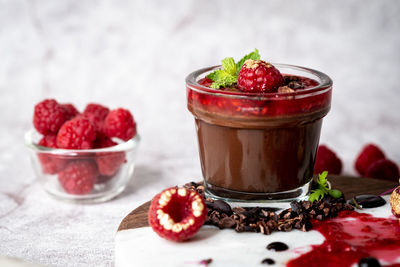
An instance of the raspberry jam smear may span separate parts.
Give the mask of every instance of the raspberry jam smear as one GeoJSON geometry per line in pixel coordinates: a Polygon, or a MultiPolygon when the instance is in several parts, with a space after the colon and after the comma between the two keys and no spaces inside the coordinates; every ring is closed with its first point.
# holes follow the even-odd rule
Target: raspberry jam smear
{"type": "Polygon", "coordinates": [[[327,239],[320,245],[313,245],[311,251],[289,262],[287,266],[293,267],[302,266],[322,266],[326,267],[333,266],[350,266],[358,263],[360,259],[367,257],[374,257],[378,259],[383,266],[400,266],[398,259],[400,258],[400,225],[398,221],[394,219],[380,218],[373,217],[372,215],[350,211],[342,211],[338,217],[325,222],[313,221],[314,230],[318,231],[327,239]]]}

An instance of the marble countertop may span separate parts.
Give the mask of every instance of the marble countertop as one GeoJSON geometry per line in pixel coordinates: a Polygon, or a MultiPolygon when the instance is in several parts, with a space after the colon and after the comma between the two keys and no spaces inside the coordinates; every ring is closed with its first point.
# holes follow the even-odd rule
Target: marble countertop
{"type": "Polygon", "coordinates": [[[315,0],[300,3],[296,1],[216,1],[144,1],[88,1],[2,0],[0,4],[0,193],[0,254],[23,259],[36,264],[60,266],[113,266],[114,237],[120,222],[125,215],[165,187],[181,184],[201,177],[193,119],[186,109],[184,79],[189,72],[201,67],[218,64],[220,59],[230,55],[237,59],[256,47],[266,60],[310,67],[327,73],[334,81],[332,110],[324,120],[321,141],[334,149],[343,160],[345,174],[354,175],[353,162],[361,147],[370,141],[381,146],[389,158],[400,165],[400,89],[398,76],[400,72],[400,17],[400,5],[398,1],[338,1],[322,2],[315,0]],[[134,177],[124,192],[114,200],[97,205],[79,205],[60,202],[47,195],[36,181],[23,140],[24,133],[32,127],[32,111],[36,102],[49,97],[55,98],[61,102],[73,102],[82,110],[87,102],[99,102],[112,107],[124,107],[133,111],[142,138],[134,177]]]}

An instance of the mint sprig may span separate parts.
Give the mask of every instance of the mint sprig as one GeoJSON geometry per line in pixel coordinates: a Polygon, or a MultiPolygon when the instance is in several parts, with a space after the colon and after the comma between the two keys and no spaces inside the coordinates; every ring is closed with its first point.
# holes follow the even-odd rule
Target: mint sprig
{"type": "Polygon", "coordinates": [[[312,190],[311,193],[309,197],[309,201],[313,202],[316,201],[323,199],[326,195],[330,195],[334,198],[339,198],[342,196],[342,192],[338,190],[334,189],[329,189],[329,183],[327,177],[328,173],[329,172],[325,171],[318,175],[319,176],[317,180],[317,189],[312,190]]]}
{"type": "Polygon", "coordinates": [[[254,49],[256,50],[244,56],[237,64],[237,71],[236,75],[238,75],[240,70],[244,63],[247,59],[258,60],[260,59],[260,55],[258,49],[254,49]]]}
{"type": "Polygon", "coordinates": [[[213,81],[210,87],[216,89],[223,87],[227,87],[232,85],[236,83],[239,72],[244,63],[248,59],[259,60],[260,56],[258,50],[254,49],[256,50],[246,55],[236,64],[232,57],[227,57],[222,60],[222,68],[211,73],[206,77],[213,81]]]}

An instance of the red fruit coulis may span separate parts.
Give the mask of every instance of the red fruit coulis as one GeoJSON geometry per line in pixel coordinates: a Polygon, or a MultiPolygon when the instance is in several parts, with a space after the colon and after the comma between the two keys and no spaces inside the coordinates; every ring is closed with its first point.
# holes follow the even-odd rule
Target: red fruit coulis
{"type": "Polygon", "coordinates": [[[295,93],[247,93],[239,91],[236,87],[215,89],[201,87],[201,86],[210,87],[213,81],[207,78],[200,79],[198,82],[200,86],[193,86],[194,90],[188,87],[188,105],[195,109],[205,110],[216,114],[232,116],[249,116],[253,117],[292,115],[308,113],[326,108],[330,105],[331,91],[325,88],[314,89],[318,91],[311,94],[309,90],[319,85],[318,82],[312,79],[304,77],[283,74],[283,76],[290,76],[297,77],[304,87],[301,89],[295,89],[295,93]],[[295,94],[296,96],[296,101],[292,101],[295,94]],[[244,97],[253,97],[251,98],[242,98],[244,97]]]}
{"type": "Polygon", "coordinates": [[[351,211],[342,211],[338,217],[325,222],[313,221],[313,229],[318,231],[327,239],[320,245],[313,245],[311,251],[289,262],[287,266],[291,267],[304,266],[322,266],[326,267],[335,266],[350,266],[359,262],[359,260],[365,257],[373,257],[379,260],[382,266],[400,266],[399,260],[400,256],[400,225],[397,219],[389,218],[378,218],[368,214],[351,211]]]}

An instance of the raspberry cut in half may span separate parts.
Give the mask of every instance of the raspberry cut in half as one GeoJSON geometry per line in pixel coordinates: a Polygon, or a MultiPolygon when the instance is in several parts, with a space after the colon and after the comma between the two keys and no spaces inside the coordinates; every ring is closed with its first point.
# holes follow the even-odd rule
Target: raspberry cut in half
{"type": "Polygon", "coordinates": [[[148,220],[151,227],[159,236],[172,241],[183,241],[188,239],[194,235],[199,230],[206,220],[207,211],[204,199],[199,193],[185,188],[172,187],[163,191],[154,197],[151,204],[148,215],[148,220]]]}

